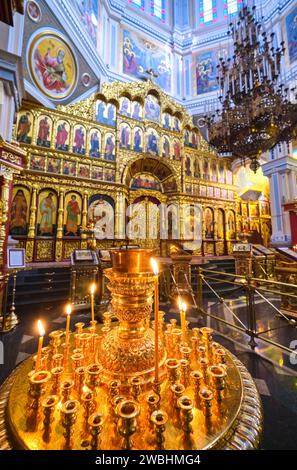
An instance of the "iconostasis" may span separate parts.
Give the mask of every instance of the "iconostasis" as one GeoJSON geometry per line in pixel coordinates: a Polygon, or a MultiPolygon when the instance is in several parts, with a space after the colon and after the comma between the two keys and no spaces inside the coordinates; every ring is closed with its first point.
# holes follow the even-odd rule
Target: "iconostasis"
{"type": "MultiPolygon", "coordinates": [[[[28,166],[24,174],[15,180],[10,226],[10,234],[18,239],[26,247],[27,261],[56,260],[68,259],[73,249],[87,245],[83,233],[89,223],[94,223],[98,247],[108,247],[126,236],[124,231],[127,221],[127,206],[137,201],[144,205],[145,218],[147,213],[146,198],[151,198],[156,207],[162,203],[179,206],[183,204],[202,204],[203,210],[202,246],[197,252],[207,255],[231,253],[233,244],[243,229],[244,203],[239,200],[236,186],[228,159],[219,158],[202,137],[185,110],[150,81],[133,84],[116,83],[103,85],[102,92],[75,104],[59,106],[54,111],[27,103],[19,114],[15,128],[15,138],[28,152],[28,166]]],[[[160,247],[159,234],[151,241],[148,234],[141,240],[132,240],[144,246],[160,247]]],[[[258,229],[261,234],[261,209],[257,213],[258,229]]]]}

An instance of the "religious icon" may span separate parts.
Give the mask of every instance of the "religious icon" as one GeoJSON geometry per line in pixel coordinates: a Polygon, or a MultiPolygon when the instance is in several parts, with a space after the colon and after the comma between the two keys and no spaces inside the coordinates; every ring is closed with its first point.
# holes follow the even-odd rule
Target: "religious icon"
{"type": "Polygon", "coordinates": [[[68,45],[65,39],[57,32],[49,32],[43,32],[34,37],[29,46],[29,51],[28,62],[30,73],[35,84],[48,98],[59,100],[68,97],[73,91],[77,82],[77,63],[73,52],[68,45]]]}
{"type": "Polygon", "coordinates": [[[46,163],[45,157],[41,156],[31,156],[30,165],[30,169],[37,171],[45,171],[45,161],[46,163]]]}
{"type": "Polygon", "coordinates": [[[90,130],[90,148],[89,153],[91,157],[98,158],[100,157],[100,143],[101,135],[99,130],[95,128],[90,130]]]}
{"type": "Polygon", "coordinates": [[[214,195],[214,190],[213,186],[208,186],[207,191],[207,196],[209,197],[213,197],[214,195]]]}
{"type": "Polygon", "coordinates": [[[103,179],[103,168],[101,167],[93,167],[92,170],[92,179],[100,181],[104,180],[103,179]]]}
{"type": "Polygon", "coordinates": [[[90,37],[94,44],[96,45],[97,41],[98,17],[99,19],[98,8],[98,0],[75,0],[70,3],[76,4],[79,12],[80,23],[84,26],[87,33],[90,37]]]}
{"type": "Polygon", "coordinates": [[[91,82],[91,76],[87,73],[83,73],[81,76],[81,81],[84,87],[85,85],[86,89],[90,84],[91,82]]]}
{"type": "Polygon", "coordinates": [[[129,99],[125,97],[121,97],[120,100],[120,108],[119,113],[125,116],[131,117],[131,107],[130,109],[131,104],[129,99]]]}
{"type": "Polygon", "coordinates": [[[213,161],[212,164],[212,181],[217,181],[217,166],[215,161],[213,161]]]}
{"type": "Polygon", "coordinates": [[[66,221],[64,230],[65,236],[78,236],[78,230],[80,222],[81,207],[78,200],[78,196],[72,193],[72,194],[66,196],[65,202],[66,210],[66,221]]]}
{"type": "Polygon", "coordinates": [[[202,196],[206,196],[207,191],[207,187],[205,185],[201,185],[200,188],[200,195],[202,196]]]}
{"type": "Polygon", "coordinates": [[[135,128],[134,129],[134,151],[138,152],[142,152],[142,143],[143,133],[141,129],[137,127],[135,128]]]}
{"type": "Polygon", "coordinates": [[[185,166],[186,172],[186,176],[192,176],[191,165],[191,160],[189,156],[186,157],[185,166]]]}
{"type": "Polygon", "coordinates": [[[31,115],[29,112],[25,112],[27,113],[22,114],[19,119],[17,129],[17,140],[18,142],[30,144],[32,140],[32,132],[31,115]]]}
{"type": "Polygon", "coordinates": [[[197,137],[195,132],[193,131],[192,130],[191,137],[191,141],[190,146],[193,148],[197,148],[197,137]]]}
{"type": "Polygon", "coordinates": [[[57,150],[68,151],[69,149],[69,125],[66,121],[60,120],[62,121],[58,121],[57,126],[56,138],[55,143],[55,147],[57,150]]]}
{"type": "Polygon", "coordinates": [[[50,147],[51,131],[51,120],[47,117],[49,116],[41,116],[39,119],[37,137],[37,142],[36,140],[37,145],[45,147],[50,147]]]}
{"type": "Polygon", "coordinates": [[[12,202],[11,210],[10,215],[10,232],[9,230],[10,235],[27,235],[27,225],[28,205],[27,201],[25,193],[29,199],[29,193],[26,189],[15,188],[14,195],[12,202]]]}
{"type": "Polygon", "coordinates": [[[120,146],[121,148],[130,149],[130,142],[131,130],[129,125],[125,123],[123,123],[122,125],[121,123],[120,134],[120,146]]]}
{"type": "Polygon", "coordinates": [[[107,169],[107,167],[104,172],[104,176],[103,177],[104,181],[111,182],[115,182],[115,170],[111,169],[107,169]]]}
{"type": "Polygon", "coordinates": [[[48,191],[46,196],[40,195],[39,212],[39,226],[38,235],[43,236],[54,236],[54,227],[56,212],[56,197],[54,193],[50,191],[48,191]]]}
{"type": "Polygon", "coordinates": [[[114,161],[115,160],[115,156],[114,152],[115,148],[114,137],[112,134],[106,134],[105,139],[104,160],[114,161]]]}
{"type": "Polygon", "coordinates": [[[134,178],[131,184],[131,189],[143,189],[160,191],[161,189],[160,183],[151,175],[147,174],[140,174],[134,178]]]}
{"type": "Polygon", "coordinates": [[[192,194],[192,185],[190,184],[186,184],[185,189],[187,194],[192,194]]]}
{"type": "Polygon", "coordinates": [[[173,144],[173,159],[176,160],[180,160],[181,158],[181,150],[180,141],[178,139],[174,139],[173,144]]]}
{"type": "Polygon", "coordinates": [[[133,107],[132,118],[136,120],[142,120],[142,107],[140,103],[136,101],[132,104],[133,107]]]}
{"type": "Polygon", "coordinates": [[[204,218],[205,234],[205,238],[208,239],[213,239],[214,237],[214,215],[212,209],[208,208],[207,207],[204,211],[204,218]]]}
{"type": "Polygon", "coordinates": [[[224,214],[223,210],[219,209],[217,213],[217,238],[220,239],[224,239],[224,234],[225,230],[224,225],[224,214]]]}
{"type": "Polygon", "coordinates": [[[221,191],[220,188],[214,188],[214,197],[218,199],[219,199],[221,195],[221,191]]]}
{"type": "Polygon", "coordinates": [[[166,136],[164,136],[163,139],[163,157],[166,158],[170,158],[170,142],[168,137],[166,136]]]}
{"type": "Polygon", "coordinates": [[[41,20],[42,15],[41,10],[39,6],[36,1],[32,0],[29,0],[26,7],[28,16],[31,20],[37,23],[39,23],[41,20]]]}
{"type": "Polygon", "coordinates": [[[79,154],[84,155],[85,153],[85,129],[84,127],[80,125],[76,125],[74,128],[73,148],[73,152],[79,154]]]}
{"type": "Polygon", "coordinates": [[[228,214],[227,218],[227,222],[228,238],[231,239],[235,239],[235,215],[233,211],[229,211],[228,214]]]}
{"type": "Polygon", "coordinates": [[[162,183],[165,192],[172,192],[177,190],[176,182],[174,178],[170,178],[168,179],[162,183]]]}
{"type": "Polygon", "coordinates": [[[190,145],[190,134],[188,130],[185,130],[184,137],[184,146],[189,147],[190,145]]]}
{"type": "Polygon", "coordinates": [[[194,177],[196,178],[200,178],[200,167],[198,159],[195,159],[194,162],[194,177]]]}
{"type": "Polygon", "coordinates": [[[151,130],[147,137],[147,152],[156,155],[158,155],[158,142],[156,134],[154,130],[151,130]]]}
{"type": "Polygon", "coordinates": [[[90,169],[89,165],[81,164],[79,164],[78,167],[78,177],[85,178],[90,178],[90,169]]]}
{"type": "Polygon", "coordinates": [[[173,120],[174,125],[173,126],[173,130],[177,132],[180,132],[180,123],[179,119],[175,116],[173,120]]]}
{"type": "Polygon", "coordinates": [[[70,176],[76,176],[76,163],[74,162],[67,161],[63,161],[63,170],[62,168],[63,175],[70,176]]]}
{"type": "Polygon", "coordinates": [[[209,178],[209,164],[207,160],[204,160],[203,165],[203,178],[206,180],[210,179],[209,178]]]}
{"type": "Polygon", "coordinates": [[[224,164],[221,162],[220,161],[219,168],[219,182],[221,183],[225,183],[225,177],[224,164]]]}
{"type": "Polygon", "coordinates": [[[106,122],[108,125],[115,126],[116,122],[116,110],[115,105],[111,104],[108,104],[107,109],[107,117],[106,122]]]}
{"type": "Polygon", "coordinates": [[[96,121],[98,122],[105,123],[105,119],[106,103],[101,100],[98,100],[96,103],[96,121]]]}
{"type": "Polygon", "coordinates": [[[163,128],[166,129],[170,130],[171,128],[171,117],[168,113],[164,113],[163,116],[163,128]]]}
{"type": "Polygon", "coordinates": [[[145,100],[145,118],[151,120],[155,121],[159,121],[160,119],[160,106],[156,97],[152,95],[148,95],[145,100]]]}
{"type": "Polygon", "coordinates": [[[47,167],[47,172],[52,173],[56,173],[56,174],[60,173],[60,160],[56,158],[48,158],[47,167]]]}

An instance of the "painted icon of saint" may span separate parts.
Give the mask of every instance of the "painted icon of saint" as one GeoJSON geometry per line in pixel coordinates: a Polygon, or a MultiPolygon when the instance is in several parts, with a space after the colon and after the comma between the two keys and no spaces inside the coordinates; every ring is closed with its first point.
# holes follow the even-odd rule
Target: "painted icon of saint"
{"type": "Polygon", "coordinates": [[[10,235],[26,235],[27,223],[27,212],[28,208],[26,199],[23,190],[19,189],[14,197],[12,204],[11,210],[10,229],[10,235]]]}
{"type": "Polygon", "coordinates": [[[44,87],[48,90],[53,90],[57,93],[63,93],[68,90],[67,80],[67,76],[64,64],[65,52],[62,48],[58,50],[57,56],[55,57],[51,56],[51,48],[49,47],[44,57],[43,58],[38,48],[36,50],[34,54],[34,59],[36,67],[39,71],[42,78],[44,87]]]}
{"type": "Polygon", "coordinates": [[[31,139],[28,135],[31,129],[30,114],[28,111],[27,113],[22,115],[19,120],[17,132],[17,140],[18,142],[27,143],[31,143],[31,139]]]}
{"type": "Polygon", "coordinates": [[[174,150],[174,154],[173,156],[174,160],[180,160],[181,156],[181,151],[180,142],[177,140],[175,140],[173,146],[174,150]]]}
{"type": "Polygon", "coordinates": [[[123,126],[121,130],[121,139],[120,144],[122,148],[130,149],[130,129],[128,125],[125,126],[123,126]]]}
{"type": "Polygon", "coordinates": [[[43,198],[40,204],[39,208],[41,213],[41,219],[39,228],[41,237],[42,236],[49,236],[53,235],[53,216],[55,212],[56,208],[55,206],[53,196],[55,195],[51,192],[49,192],[47,196],[43,198]]]}
{"type": "Polygon", "coordinates": [[[170,158],[170,144],[169,140],[165,135],[164,139],[163,148],[163,156],[166,158],[170,158]]]}
{"type": "Polygon", "coordinates": [[[148,137],[148,142],[147,149],[149,153],[158,154],[158,149],[157,138],[153,131],[152,130],[148,137]]]}
{"type": "Polygon", "coordinates": [[[90,140],[90,156],[93,157],[99,158],[100,156],[100,139],[99,132],[96,130],[95,130],[91,133],[90,140]]]}
{"type": "Polygon", "coordinates": [[[142,150],[142,140],[141,131],[140,129],[136,129],[134,136],[134,150],[138,152],[141,152],[142,150]]]}
{"type": "Polygon", "coordinates": [[[105,150],[104,157],[106,160],[113,160],[115,159],[114,150],[115,146],[113,138],[113,136],[108,136],[106,140],[105,146],[105,150]]]}
{"type": "Polygon", "coordinates": [[[67,151],[68,149],[68,145],[66,145],[66,143],[68,136],[68,132],[66,126],[67,125],[66,122],[64,122],[59,124],[57,130],[55,148],[58,150],[62,150],[67,151]]]}
{"type": "Polygon", "coordinates": [[[50,145],[50,139],[49,141],[50,133],[50,126],[47,115],[45,117],[40,120],[37,138],[37,145],[47,147],[51,146],[50,145]]]}
{"type": "Polygon", "coordinates": [[[100,101],[99,100],[98,104],[96,116],[96,121],[99,122],[104,123],[105,117],[104,118],[105,108],[106,106],[104,102],[100,101]]]}
{"type": "Polygon", "coordinates": [[[78,225],[79,215],[81,211],[77,200],[76,195],[72,195],[71,198],[68,203],[66,209],[67,213],[66,224],[65,236],[76,236],[78,231],[78,225]]]}
{"type": "Polygon", "coordinates": [[[75,131],[74,141],[73,152],[80,154],[84,154],[85,152],[85,136],[84,131],[82,126],[78,127],[77,127],[75,131]]]}

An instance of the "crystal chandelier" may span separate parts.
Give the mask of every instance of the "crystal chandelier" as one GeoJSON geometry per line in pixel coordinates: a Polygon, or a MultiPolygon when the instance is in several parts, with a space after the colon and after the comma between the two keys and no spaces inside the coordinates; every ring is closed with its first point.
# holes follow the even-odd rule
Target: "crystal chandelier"
{"type": "Polygon", "coordinates": [[[296,98],[296,90],[285,87],[282,82],[283,78],[283,58],[285,49],[283,40],[278,44],[277,38],[274,32],[267,34],[263,25],[255,16],[255,6],[251,9],[244,5],[235,21],[230,23],[228,34],[232,36],[234,53],[231,58],[225,59],[221,57],[217,66],[217,80],[219,87],[219,108],[213,114],[205,116],[209,134],[209,141],[218,151],[220,155],[243,159],[248,158],[251,162],[250,167],[255,173],[260,165],[258,160],[261,154],[275,146],[278,142],[291,139],[293,132],[296,132],[297,116],[297,105],[290,101],[292,97],[296,98]]]}

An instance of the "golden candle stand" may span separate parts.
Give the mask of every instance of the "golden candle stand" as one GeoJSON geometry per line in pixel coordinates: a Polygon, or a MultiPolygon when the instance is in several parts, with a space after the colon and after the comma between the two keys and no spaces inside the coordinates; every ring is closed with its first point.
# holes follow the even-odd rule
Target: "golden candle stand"
{"type": "Polygon", "coordinates": [[[112,298],[113,310],[119,321],[112,323],[106,315],[104,325],[100,326],[93,322],[90,328],[80,323],[76,324],[76,332],[71,334],[69,347],[64,342],[64,332],[58,331],[50,333],[50,346],[42,349],[41,370],[36,370],[33,356],[14,370],[0,389],[0,449],[33,449],[37,450],[72,449],[137,449],[141,450],[164,449],[176,450],[187,449],[254,449],[259,447],[262,430],[262,411],[260,399],[254,382],[244,366],[229,352],[213,340],[211,328],[196,328],[186,331],[186,344],[182,342],[181,331],[174,320],[165,325],[161,314],[159,325],[159,384],[154,384],[154,336],[149,320],[154,288],[154,276],[149,267],[151,253],[147,250],[113,251],[113,268],[107,271],[112,298]]]}
{"type": "MultiPolygon", "coordinates": [[[[11,275],[13,280],[12,289],[12,296],[11,305],[8,313],[3,315],[2,320],[0,327],[0,332],[3,333],[7,333],[11,331],[17,326],[18,322],[18,318],[16,314],[15,302],[16,290],[17,277],[17,273],[23,269],[10,269],[7,275],[6,285],[6,289],[8,289],[9,278],[11,275]]],[[[7,290],[5,294],[7,297],[7,290]]]]}

